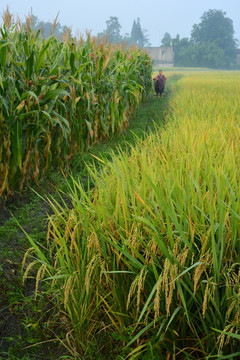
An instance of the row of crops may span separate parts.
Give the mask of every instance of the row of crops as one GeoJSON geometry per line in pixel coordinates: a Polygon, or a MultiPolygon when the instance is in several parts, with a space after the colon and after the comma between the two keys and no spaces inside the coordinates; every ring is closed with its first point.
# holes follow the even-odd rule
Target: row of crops
{"type": "Polygon", "coordinates": [[[60,338],[74,358],[92,358],[105,351],[113,359],[222,359],[239,358],[240,320],[240,205],[239,201],[240,161],[239,144],[240,140],[239,73],[199,73],[193,73],[180,79],[170,105],[172,110],[166,127],[131,149],[131,155],[122,153],[106,163],[103,172],[90,171],[96,185],[95,189],[86,192],[79,181],[73,180],[69,192],[72,203],[71,207],[54,206],[55,215],[49,220],[48,239],[48,252],[41,250],[30,237],[34,261],[28,266],[25,276],[38,259],[36,292],[41,280],[45,280],[44,292],[55,304],[52,313],[64,329],[66,338],[60,338]]]}
{"type": "Polygon", "coordinates": [[[129,120],[140,102],[147,94],[151,87],[151,76],[152,66],[148,56],[137,49],[118,48],[101,43],[88,37],[86,41],[74,41],[60,42],[52,37],[43,41],[40,35],[40,31],[36,33],[19,31],[2,27],[0,38],[0,197],[6,197],[16,188],[22,190],[25,182],[32,178],[38,183],[40,177],[45,175],[54,167],[65,167],[76,151],[85,151],[91,143],[103,141],[115,133],[120,132],[126,128],[129,120]]]}

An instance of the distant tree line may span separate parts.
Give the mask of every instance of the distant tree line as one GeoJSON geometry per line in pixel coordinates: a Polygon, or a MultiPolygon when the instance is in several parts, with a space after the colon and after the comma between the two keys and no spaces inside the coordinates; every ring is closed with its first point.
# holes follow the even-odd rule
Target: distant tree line
{"type": "Polygon", "coordinates": [[[178,34],[174,39],[167,31],[164,35],[162,42],[162,46],[168,46],[172,45],[174,47],[175,59],[175,66],[203,67],[218,68],[227,68],[234,65],[236,58],[236,53],[238,42],[234,37],[234,33],[233,22],[230,18],[226,17],[226,12],[219,10],[209,10],[204,12],[201,18],[201,22],[198,24],[194,24],[192,30],[190,39],[186,38],[182,38],[181,40],[178,34]]]}
{"type": "MultiPolygon", "coordinates": [[[[121,43],[126,43],[129,45],[133,44],[139,47],[150,46],[149,37],[146,29],[142,29],[140,22],[140,17],[133,21],[133,23],[130,35],[127,32],[123,37],[121,34],[121,30],[122,26],[120,25],[118,17],[112,16],[106,21],[106,29],[102,32],[97,34],[98,37],[107,37],[109,42],[118,44],[121,43]]],[[[69,33],[70,28],[66,26],[62,26],[58,21],[57,23],[57,17],[53,23],[49,22],[40,21],[37,16],[31,14],[30,18],[31,20],[31,28],[33,31],[40,30],[45,38],[47,38],[51,35],[61,40],[62,40],[64,34],[69,33]]],[[[23,25],[27,25],[24,22],[23,25]]]]}
{"type": "MultiPolygon", "coordinates": [[[[175,57],[174,62],[175,66],[201,67],[220,68],[229,68],[235,65],[237,50],[239,43],[234,37],[234,32],[233,22],[230,18],[226,17],[226,12],[220,10],[210,9],[202,14],[200,23],[193,25],[190,38],[182,38],[177,34],[174,39],[168,32],[165,33],[161,43],[162,46],[173,46],[175,57]]],[[[130,45],[132,44],[140,47],[145,47],[150,46],[149,36],[147,30],[141,27],[140,18],[134,19],[130,34],[121,35],[121,25],[117,16],[111,16],[106,22],[106,29],[96,35],[99,37],[107,37],[109,42],[118,44],[123,43],[130,45]]],[[[53,23],[41,21],[32,14],[25,20],[30,22],[32,31],[41,30],[43,36],[46,38],[53,35],[61,41],[66,34],[69,38],[72,36],[70,27],[63,26],[55,19],[53,23]]],[[[12,16],[7,8],[9,19],[12,16]]]]}
{"type": "Polygon", "coordinates": [[[126,33],[123,37],[121,34],[121,30],[122,26],[120,25],[118,17],[114,16],[111,16],[106,22],[107,27],[106,28],[103,32],[99,33],[98,32],[98,37],[107,37],[109,42],[118,44],[121,43],[126,43],[130,45],[132,44],[137,46],[139,47],[150,46],[149,36],[148,35],[147,30],[142,28],[140,22],[140,18],[137,18],[137,19],[133,21],[132,29],[130,34],[126,33]]]}
{"type": "MultiPolygon", "coordinates": [[[[70,38],[72,36],[71,32],[71,28],[65,25],[63,26],[59,23],[58,18],[59,12],[53,21],[53,22],[48,21],[46,22],[38,19],[38,17],[33,14],[32,11],[25,17],[25,21],[21,21],[18,15],[16,18],[10,11],[8,6],[5,7],[7,8],[3,11],[2,16],[3,23],[5,27],[9,28],[16,25],[18,29],[25,29],[27,32],[30,28],[34,32],[40,30],[42,38],[48,38],[49,36],[53,36],[57,38],[61,41],[66,34],[70,38]]],[[[2,26],[0,23],[0,27],[2,26]]]]}

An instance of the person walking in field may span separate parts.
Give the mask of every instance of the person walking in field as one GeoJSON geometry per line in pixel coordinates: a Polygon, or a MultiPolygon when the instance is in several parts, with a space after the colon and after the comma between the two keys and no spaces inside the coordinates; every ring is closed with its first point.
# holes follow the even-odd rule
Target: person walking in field
{"type": "Polygon", "coordinates": [[[164,74],[163,76],[162,70],[159,70],[159,74],[154,78],[153,77],[155,90],[157,97],[160,96],[161,99],[162,94],[164,91],[165,84],[167,80],[167,79],[164,74]]]}

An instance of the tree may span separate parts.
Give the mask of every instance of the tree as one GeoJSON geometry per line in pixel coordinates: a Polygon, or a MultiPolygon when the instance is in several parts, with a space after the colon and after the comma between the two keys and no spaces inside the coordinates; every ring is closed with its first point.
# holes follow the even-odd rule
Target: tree
{"type": "Polygon", "coordinates": [[[142,29],[141,30],[140,18],[137,18],[137,21],[134,20],[131,32],[131,39],[133,44],[139,46],[139,47],[143,47],[144,41],[143,41],[144,39],[142,29]]]}
{"type": "Polygon", "coordinates": [[[134,20],[131,32],[130,41],[135,45],[141,47],[150,45],[149,38],[148,34],[146,29],[142,29],[140,22],[140,18],[137,18],[137,21],[134,20]]]}
{"type": "Polygon", "coordinates": [[[134,19],[131,32],[131,36],[130,37],[132,41],[132,43],[136,45],[137,43],[137,27],[135,19],[134,19]]]}
{"type": "Polygon", "coordinates": [[[229,61],[229,57],[225,54],[223,49],[218,46],[215,42],[211,42],[210,41],[201,43],[198,47],[199,55],[200,66],[206,66],[210,68],[220,68],[228,66],[229,61]]]}
{"type": "MultiPolygon", "coordinates": [[[[194,24],[192,29],[190,41],[186,38],[180,40],[179,34],[175,39],[172,40],[175,56],[175,65],[180,66],[204,67],[219,68],[229,68],[234,61],[236,52],[237,42],[234,38],[234,32],[232,20],[226,17],[226,13],[221,10],[209,10],[202,15],[200,24],[194,24]]],[[[166,40],[169,38],[165,35],[166,40]]]]}
{"type": "Polygon", "coordinates": [[[147,29],[142,29],[143,37],[143,46],[151,46],[151,45],[148,32],[147,29]]]}
{"type": "Polygon", "coordinates": [[[230,61],[229,57],[225,55],[224,51],[214,42],[206,41],[208,42],[201,42],[200,44],[196,44],[187,38],[180,39],[179,35],[174,39],[172,39],[174,50],[175,58],[174,62],[176,66],[202,67],[217,68],[221,68],[228,67],[230,61]]]}
{"type": "Polygon", "coordinates": [[[103,33],[99,33],[98,35],[99,37],[106,36],[108,37],[108,41],[114,43],[118,43],[122,42],[122,37],[120,34],[121,29],[122,27],[119,22],[118,18],[114,16],[115,17],[111,16],[106,22],[107,26],[106,30],[103,31],[103,33]]]}
{"type": "Polygon", "coordinates": [[[171,36],[167,31],[164,35],[162,40],[161,41],[162,46],[169,47],[167,46],[171,46],[171,40],[172,42],[171,36]]]}
{"type": "Polygon", "coordinates": [[[193,29],[191,33],[191,38],[192,42],[196,45],[211,43],[223,50],[225,55],[232,59],[234,58],[235,53],[237,45],[237,42],[234,38],[234,32],[233,23],[231,19],[225,16],[227,14],[221,10],[211,10],[211,9],[203,13],[201,19],[201,23],[193,25],[193,29]]]}
{"type": "Polygon", "coordinates": [[[180,36],[177,34],[176,38],[172,39],[173,46],[174,50],[174,62],[176,66],[194,66],[193,63],[194,53],[193,55],[194,50],[193,47],[187,38],[180,39],[180,36]]]}

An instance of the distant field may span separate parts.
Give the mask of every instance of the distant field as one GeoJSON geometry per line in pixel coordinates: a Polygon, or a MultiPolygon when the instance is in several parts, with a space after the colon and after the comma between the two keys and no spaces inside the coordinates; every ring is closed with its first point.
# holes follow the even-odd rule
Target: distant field
{"type": "Polygon", "coordinates": [[[215,70],[208,69],[204,68],[192,68],[174,67],[163,67],[159,66],[159,67],[154,66],[153,69],[153,76],[156,76],[158,73],[160,69],[161,69],[166,77],[167,77],[170,75],[179,75],[186,76],[192,74],[200,73],[201,74],[207,73],[207,74],[211,73],[214,74],[215,72],[215,70]]]}
{"type": "Polygon", "coordinates": [[[217,71],[219,70],[214,70],[206,68],[196,68],[180,67],[169,67],[171,66],[165,67],[161,65],[158,66],[154,65],[153,69],[154,71],[158,71],[160,69],[171,72],[174,71],[184,71],[182,72],[189,71],[210,71],[212,72],[217,71]]]}

